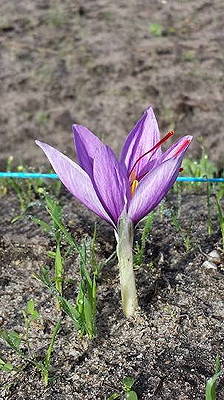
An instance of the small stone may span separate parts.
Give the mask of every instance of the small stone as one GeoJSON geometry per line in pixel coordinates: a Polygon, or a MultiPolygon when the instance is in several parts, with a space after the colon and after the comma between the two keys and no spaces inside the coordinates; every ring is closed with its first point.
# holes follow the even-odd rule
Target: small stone
{"type": "Polygon", "coordinates": [[[218,264],[219,264],[221,263],[221,259],[220,254],[216,251],[218,250],[215,250],[211,251],[208,255],[209,260],[213,263],[218,264]]]}
{"type": "Polygon", "coordinates": [[[217,270],[217,266],[212,262],[210,261],[206,261],[202,264],[202,268],[203,267],[210,270],[217,270]]]}

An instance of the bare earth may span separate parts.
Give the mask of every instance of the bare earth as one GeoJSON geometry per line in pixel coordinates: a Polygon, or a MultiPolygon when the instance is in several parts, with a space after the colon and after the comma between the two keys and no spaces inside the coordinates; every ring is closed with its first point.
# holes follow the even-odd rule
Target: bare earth
{"type": "MultiPolygon", "coordinates": [[[[159,120],[162,133],[174,128],[178,135],[191,134],[196,138],[202,136],[204,145],[211,159],[219,162],[219,167],[223,167],[224,138],[223,133],[224,52],[223,47],[223,26],[224,4],[222,0],[152,1],[134,0],[114,2],[107,0],[87,0],[83,2],[75,0],[56,1],[42,0],[1,0],[0,36],[1,56],[0,64],[1,94],[0,127],[2,167],[8,155],[14,155],[16,159],[30,162],[34,165],[42,164],[46,160],[34,143],[34,139],[39,138],[72,155],[71,124],[77,122],[87,126],[101,137],[117,151],[127,133],[146,107],[150,104],[154,106],[159,120]],[[155,23],[162,25],[161,35],[157,37],[150,33],[149,25],[155,23]]],[[[192,156],[199,154],[200,146],[195,139],[191,152],[192,156]]]]}
{"type": "MultiPolygon", "coordinates": [[[[204,399],[205,382],[213,373],[216,354],[222,355],[224,350],[223,340],[224,334],[223,322],[224,312],[223,304],[224,282],[223,277],[224,259],[213,269],[208,269],[202,265],[211,250],[218,249],[221,244],[219,231],[215,217],[212,212],[213,235],[207,236],[207,217],[206,196],[187,194],[182,199],[180,220],[183,233],[177,231],[170,217],[171,210],[177,206],[176,195],[171,194],[165,204],[163,216],[158,215],[146,248],[145,263],[135,271],[141,310],[133,320],[127,321],[121,313],[118,274],[116,262],[104,268],[98,289],[97,325],[98,335],[94,342],[79,339],[70,321],[65,317],[56,345],[53,360],[53,382],[46,389],[41,382],[39,374],[31,367],[27,368],[14,379],[7,373],[2,374],[2,384],[11,383],[7,391],[3,385],[2,399],[17,400],[30,399],[57,400],[106,400],[108,396],[121,388],[121,382],[124,377],[131,376],[136,379],[135,388],[140,400],[152,399],[157,400],[200,400],[204,399]],[[186,237],[189,241],[191,248],[186,248],[186,237]]],[[[33,327],[31,344],[38,357],[42,358],[50,339],[50,331],[58,318],[52,297],[32,276],[41,266],[50,265],[54,268],[47,254],[50,249],[54,250],[54,243],[33,224],[28,217],[11,225],[10,220],[19,213],[18,205],[13,196],[9,196],[7,211],[4,198],[0,203],[1,217],[0,231],[2,236],[0,247],[1,268],[2,328],[15,330],[21,332],[23,320],[21,311],[29,298],[35,298],[44,323],[33,327]]],[[[68,195],[61,197],[66,223],[78,240],[93,232],[93,216],[68,195]]],[[[99,256],[101,260],[107,258],[112,252],[115,246],[112,229],[106,224],[98,223],[99,256]]],[[[66,279],[71,279],[70,283],[65,283],[65,295],[73,301],[77,291],[79,278],[77,262],[77,256],[73,254],[65,265],[66,279]]],[[[20,365],[18,358],[3,345],[3,358],[20,365]]],[[[46,219],[42,206],[37,204],[30,212],[46,219]]],[[[223,379],[218,386],[218,400],[222,400],[224,396],[223,379]]]]}

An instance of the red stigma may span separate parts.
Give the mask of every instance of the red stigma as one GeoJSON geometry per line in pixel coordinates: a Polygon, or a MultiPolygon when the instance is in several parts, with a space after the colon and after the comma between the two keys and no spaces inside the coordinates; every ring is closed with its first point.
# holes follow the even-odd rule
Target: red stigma
{"type": "Polygon", "coordinates": [[[176,156],[184,150],[185,150],[185,148],[189,145],[191,141],[188,139],[186,139],[179,148],[180,149],[177,149],[173,156],[176,156]]]}
{"type": "Polygon", "coordinates": [[[157,149],[166,141],[172,136],[174,135],[174,131],[172,131],[174,130],[170,131],[166,134],[164,138],[163,138],[155,145],[149,150],[138,158],[134,164],[129,174],[129,178],[130,176],[138,162],[144,157],[151,152],[157,149]]]}
{"type": "Polygon", "coordinates": [[[165,136],[165,137],[160,140],[155,146],[142,156],[141,155],[141,159],[143,156],[156,149],[159,147],[172,136],[174,135],[174,131],[172,130],[173,131],[169,131],[165,136]]]}

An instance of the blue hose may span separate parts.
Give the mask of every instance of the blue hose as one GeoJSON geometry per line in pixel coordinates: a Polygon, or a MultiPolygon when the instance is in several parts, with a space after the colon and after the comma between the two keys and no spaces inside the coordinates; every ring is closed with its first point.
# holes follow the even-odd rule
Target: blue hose
{"type": "Polygon", "coordinates": [[[224,178],[203,178],[199,177],[201,178],[193,177],[179,177],[178,176],[177,181],[182,182],[217,182],[219,183],[224,182],[224,178]]]}
{"type": "MultiPolygon", "coordinates": [[[[16,178],[29,179],[45,178],[56,179],[58,178],[57,174],[49,173],[38,173],[18,172],[0,172],[0,178],[16,178]]],[[[192,177],[188,177],[182,176],[184,177],[178,177],[177,180],[179,182],[211,182],[224,183],[224,178],[214,178],[192,177]]]]}
{"type": "Polygon", "coordinates": [[[56,179],[59,177],[55,174],[50,173],[48,174],[36,173],[18,172],[0,172],[0,178],[15,178],[29,179],[45,178],[56,179]]]}

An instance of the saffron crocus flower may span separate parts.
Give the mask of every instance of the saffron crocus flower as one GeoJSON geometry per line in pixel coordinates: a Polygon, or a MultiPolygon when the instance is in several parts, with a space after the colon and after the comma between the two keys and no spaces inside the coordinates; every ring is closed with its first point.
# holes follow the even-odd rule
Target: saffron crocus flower
{"type": "Polygon", "coordinates": [[[133,226],[155,208],[164,197],[175,181],[178,175],[183,157],[192,139],[190,135],[180,139],[163,153],[160,146],[175,133],[170,131],[161,141],[157,122],[153,110],[149,107],[128,135],[122,149],[118,160],[111,148],[101,142],[99,138],[84,126],[72,125],[78,163],[74,162],[66,156],[47,144],[37,141],[36,142],[46,154],[52,166],[67,189],[80,201],[91,210],[114,227],[117,241],[117,251],[119,264],[122,302],[124,313],[128,316],[132,316],[137,306],[137,299],[133,269],[132,247],[133,243],[133,226]]]}

